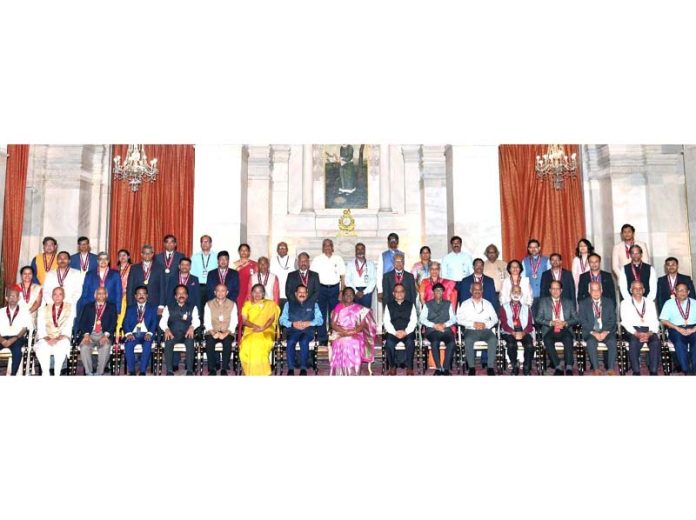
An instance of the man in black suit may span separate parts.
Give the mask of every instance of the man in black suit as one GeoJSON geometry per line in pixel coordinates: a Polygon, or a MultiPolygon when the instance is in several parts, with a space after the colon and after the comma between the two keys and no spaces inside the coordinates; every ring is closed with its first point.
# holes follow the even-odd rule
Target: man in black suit
{"type": "Polygon", "coordinates": [[[163,304],[166,305],[166,301],[169,294],[173,293],[178,281],[179,262],[185,256],[176,250],[177,245],[176,236],[169,234],[164,237],[164,251],[155,255],[155,262],[159,264],[164,269],[163,280],[163,289],[164,293],[163,304]]]}
{"type": "Polygon", "coordinates": [[[418,300],[418,292],[413,274],[404,269],[405,260],[404,255],[397,252],[394,256],[394,270],[383,275],[382,283],[383,295],[382,303],[384,307],[389,303],[394,300],[393,292],[396,285],[399,284],[403,285],[405,292],[405,300],[415,304],[418,300]]]}
{"type": "Polygon", "coordinates": [[[218,268],[208,273],[208,280],[206,288],[206,302],[215,298],[215,289],[218,284],[225,285],[228,291],[227,298],[236,303],[240,288],[239,276],[237,271],[229,268],[229,252],[224,250],[219,252],[217,256],[218,268]]]}
{"type": "Polygon", "coordinates": [[[96,375],[103,375],[105,368],[110,356],[112,343],[116,327],[117,314],[115,305],[107,301],[107,290],[103,287],[98,287],[95,292],[95,302],[84,306],[81,311],[78,327],[78,332],[82,339],[80,345],[80,355],[86,375],[93,375],[92,354],[92,348],[96,346],[98,350],[98,365],[96,375]]]}
{"type": "Polygon", "coordinates": [[[617,326],[616,303],[603,295],[601,283],[594,281],[589,284],[589,297],[580,301],[578,314],[581,326],[583,339],[586,343],[591,366],[595,374],[599,376],[598,343],[602,342],[606,345],[608,350],[607,375],[615,375],[615,367],[617,356],[617,345],[616,336],[617,326]]]}
{"type": "Polygon", "coordinates": [[[601,256],[595,253],[591,253],[588,257],[589,270],[580,275],[578,284],[577,297],[578,304],[589,297],[589,286],[590,282],[597,282],[601,284],[602,288],[602,296],[610,299],[616,308],[616,290],[612,274],[601,269],[601,256]]]}
{"type": "Polygon", "coordinates": [[[154,253],[153,247],[148,244],[144,244],[141,249],[142,262],[132,266],[130,270],[128,279],[127,304],[132,305],[136,302],[135,295],[137,288],[143,286],[147,287],[147,303],[152,304],[157,306],[160,315],[165,304],[164,299],[165,294],[163,285],[164,281],[164,268],[158,263],[153,261],[154,253]]]}
{"type": "Polygon", "coordinates": [[[551,253],[550,259],[551,269],[542,273],[541,282],[540,297],[544,297],[549,295],[550,286],[552,281],[556,280],[561,282],[563,288],[561,298],[570,300],[574,303],[576,302],[575,285],[573,277],[571,272],[562,268],[562,256],[558,253],[551,253]]]}
{"type": "Polygon", "coordinates": [[[481,283],[483,288],[483,298],[491,303],[498,314],[499,310],[499,299],[495,290],[495,280],[483,274],[484,266],[484,261],[480,258],[476,258],[473,262],[474,273],[457,282],[457,291],[458,305],[467,299],[471,297],[471,285],[474,283],[481,283]]]}
{"type": "Polygon", "coordinates": [[[285,292],[285,297],[289,302],[298,303],[295,296],[295,292],[298,286],[303,285],[307,287],[308,293],[307,302],[316,303],[318,298],[320,286],[319,276],[316,272],[309,270],[310,260],[308,253],[303,252],[298,255],[298,270],[289,273],[286,281],[285,292]]]}
{"type": "Polygon", "coordinates": [[[563,375],[563,371],[560,366],[560,361],[555,348],[555,342],[562,342],[564,349],[565,375],[573,376],[573,345],[574,339],[572,327],[578,323],[578,319],[575,307],[577,303],[567,298],[562,298],[563,285],[560,281],[552,280],[549,291],[550,295],[541,297],[535,316],[535,323],[540,326],[544,345],[551,361],[551,365],[555,370],[554,375],[563,375]]]}
{"type": "Polygon", "coordinates": [[[675,292],[677,284],[681,283],[685,283],[689,290],[689,295],[695,295],[696,293],[692,279],[687,275],[682,274],[678,272],[679,266],[678,260],[674,257],[670,257],[665,260],[665,275],[658,278],[656,301],[658,315],[660,314],[665,303],[670,299],[675,297],[675,292]]]}

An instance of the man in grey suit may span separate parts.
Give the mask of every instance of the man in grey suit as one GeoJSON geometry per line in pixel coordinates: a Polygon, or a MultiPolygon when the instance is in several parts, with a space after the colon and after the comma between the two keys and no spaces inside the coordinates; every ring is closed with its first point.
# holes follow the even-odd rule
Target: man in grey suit
{"type": "Polygon", "coordinates": [[[541,297],[535,316],[535,323],[540,326],[544,345],[551,361],[551,365],[555,370],[554,375],[563,375],[563,371],[560,366],[560,361],[555,348],[555,342],[562,342],[564,349],[565,375],[573,376],[573,344],[574,340],[572,327],[578,323],[578,317],[575,308],[575,302],[565,298],[561,298],[562,290],[562,282],[553,279],[550,286],[550,296],[541,297]]]}
{"type": "Polygon", "coordinates": [[[582,330],[582,336],[586,344],[591,366],[595,375],[600,375],[598,356],[598,343],[602,342],[606,345],[608,352],[607,375],[615,375],[615,367],[617,356],[617,345],[616,338],[617,322],[615,302],[602,294],[602,284],[598,282],[589,282],[589,297],[580,301],[578,314],[582,330]]]}
{"type": "Polygon", "coordinates": [[[394,270],[384,274],[382,280],[383,296],[382,303],[384,307],[394,299],[393,294],[394,287],[399,283],[403,285],[405,290],[405,301],[411,302],[415,305],[418,299],[418,292],[415,283],[414,275],[404,269],[404,255],[400,253],[394,254],[394,270]]]}

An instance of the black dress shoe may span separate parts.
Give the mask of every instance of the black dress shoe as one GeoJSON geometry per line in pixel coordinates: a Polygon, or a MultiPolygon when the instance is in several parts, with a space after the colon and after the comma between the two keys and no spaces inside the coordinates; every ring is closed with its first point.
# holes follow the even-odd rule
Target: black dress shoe
{"type": "Polygon", "coordinates": [[[216,376],[217,374],[218,373],[214,370],[209,370],[208,373],[209,376],[216,376]]]}
{"type": "Polygon", "coordinates": [[[495,376],[495,370],[492,368],[487,368],[487,375],[490,376],[495,376]]]}
{"type": "Polygon", "coordinates": [[[300,376],[307,376],[307,370],[305,369],[301,369],[300,372],[300,376]]]}
{"type": "Polygon", "coordinates": [[[525,376],[529,376],[531,371],[531,369],[527,367],[524,367],[523,370],[523,375],[525,376]]]}
{"type": "Polygon", "coordinates": [[[289,369],[287,373],[288,376],[292,376],[296,375],[294,373],[294,369],[289,369]]]}
{"type": "Polygon", "coordinates": [[[134,372],[129,372],[128,375],[130,376],[134,376],[137,374],[134,372]]]}
{"type": "Polygon", "coordinates": [[[640,372],[637,372],[635,371],[631,374],[634,376],[639,376],[641,375],[640,372]]]}
{"type": "Polygon", "coordinates": [[[146,376],[146,373],[145,372],[141,372],[140,374],[139,372],[139,376],[146,376]]]}
{"type": "Polygon", "coordinates": [[[174,366],[176,367],[173,367],[173,372],[177,372],[179,371],[179,367],[178,366],[174,366]]]}
{"type": "Polygon", "coordinates": [[[443,375],[439,369],[436,369],[433,373],[432,375],[435,376],[439,376],[443,375]]]}
{"type": "Polygon", "coordinates": [[[445,371],[441,374],[445,376],[450,376],[451,374],[449,370],[443,370],[445,371]]]}
{"type": "Polygon", "coordinates": [[[487,363],[482,363],[482,367],[483,369],[487,369],[488,367],[487,363]]]}
{"type": "Polygon", "coordinates": [[[172,371],[167,371],[166,375],[169,376],[173,376],[174,374],[174,372],[172,371]]]}
{"type": "Polygon", "coordinates": [[[515,364],[512,369],[512,373],[514,376],[518,376],[519,374],[519,365],[515,364]]]}
{"type": "Polygon", "coordinates": [[[564,375],[564,373],[562,369],[558,368],[556,368],[554,372],[555,377],[556,376],[560,376],[564,375]]]}
{"type": "Polygon", "coordinates": [[[468,375],[471,376],[475,376],[476,374],[476,369],[474,368],[469,368],[468,371],[468,375]]]}
{"type": "Polygon", "coordinates": [[[221,376],[227,376],[228,374],[227,370],[221,370],[220,373],[221,376]]]}
{"type": "Polygon", "coordinates": [[[565,371],[565,375],[568,376],[573,376],[573,370],[568,368],[565,371]]]}
{"type": "Polygon", "coordinates": [[[193,372],[194,371],[187,371],[186,374],[188,376],[192,376],[194,375],[193,372]]]}
{"type": "Polygon", "coordinates": [[[656,372],[650,372],[650,376],[656,376],[659,374],[656,372]]]}

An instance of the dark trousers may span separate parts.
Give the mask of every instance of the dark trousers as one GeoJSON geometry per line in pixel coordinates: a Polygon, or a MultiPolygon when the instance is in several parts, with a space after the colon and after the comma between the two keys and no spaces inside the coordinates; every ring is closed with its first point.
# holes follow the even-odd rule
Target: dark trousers
{"type": "MultiPolygon", "coordinates": [[[[371,308],[372,304],[372,292],[368,293],[365,293],[362,298],[355,298],[355,302],[366,308],[371,308]]],[[[356,287],[356,292],[359,291],[366,289],[363,287],[358,287],[357,289],[356,287]]]]}
{"type": "Polygon", "coordinates": [[[133,340],[127,340],[124,345],[126,361],[127,371],[131,374],[135,373],[136,356],[134,350],[137,344],[142,344],[142,352],[140,360],[140,373],[145,374],[151,357],[152,337],[149,341],[145,341],[146,333],[136,333],[133,340]]]}
{"type": "Polygon", "coordinates": [[[206,352],[208,369],[208,373],[217,371],[217,353],[215,349],[217,343],[222,342],[222,362],[221,369],[227,371],[230,363],[233,335],[230,334],[221,340],[213,338],[211,335],[206,335],[205,339],[206,345],[206,352]]]}
{"type": "MultiPolygon", "coordinates": [[[[653,333],[650,337],[648,343],[649,352],[648,353],[648,369],[651,374],[656,374],[657,372],[660,360],[660,342],[657,334],[653,333]]],[[[642,344],[636,336],[629,334],[629,357],[633,374],[640,374],[640,353],[642,346],[642,344]]]]}
{"type": "Polygon", "coordinates": [[[328,341],[328,334],[327,330],[330,313],[335,308],[338,303],[339,293],[339,283],[332,286],[320,285],[317,304],[318,303],[323,319],[323,324],[318,329],[318,340],[323,343],[328,341]]]}
{"type": "Polygon", "coordinates": [[[564,360],[566,369],[572,369],[573,365],[573,335],[570,329],[566,327],[557,333],[551,327],[543,337],[543,342],[547,353],[551,361],[552,368],[560,368],[560,362],[559,357],[555,348],[555,342],[562,342],[564,351],[564,360]]]}
{"type": "Polygon", "coordinates": [[[684,336],[672,329],[668,329],[668,335],[670,340],[673,344],[678,362],[682,370],[685,374],[696,371],[696,333],[692,334],[688,336],[684,336]],[[689,369],[689,359],[691,362],[691,366],[689,369]]]}
{"type": "Polygon", "coordinates": [[[388,333],[385,334],[385,343],[384,347],[386,352],[387,362],[390,368],[395,368],[399,366],[404,366],[409,369],[413,369],[414,364],[415,342],[415,333],[413,332],[402,339],[399,339],[395,336],[388,333]],[[397,360],[396,346],[398,342],[403,342],[405,346],[405,359],[397,360]]]}
{"type": "Polygon", "coordinates": [[[204,314],[205,306],[207,302],[207,284],[199,284],[199,299],[198,306],[199,316],[202,322],[204,314]]]}
{"type": "MultiPolygon", "coordinates": [[[[307,369],[309,353],[309,344],[314,336],[314,327],[309,327],[303,330],[301,330],[291,327],[286,330],[287,334],[286,354],[288,365],[288,369],[295,369],[295,347],[299,342],[300,348],[300,369],[307,369]]],[[[318,332],[321,332],[322,327],[320,327],[318,332]]]]}
{"type": "MultiPolygon", "coordinates": [[[[606,366],[607,370],[614,370],[617,358],[617,344],[615,331],[611,331],[603,341],[607,348],[608,357],[607,359],[606,366]]],[[[599,367],[598,342],[594,336],[588,335],[585,339],[587,351],[591,366],[593,370],[597,370],[599,367]]]]}
{"type": "Polygon", "coordinates": [[[454,336],[450,328],[446,328],[441,332],[435,329],[426,329],[425,336],[430,343],[430,349],[435,365],[438,370],[442,370],[443,366],[440,359],[440,343],[444,342],[446,346],[445,354],[444,367],[445,371],[451,369],[455,346],[455,341],[454,336]]]}
{"type": "Polygon", "coordinates": [[[183,343],[186,348],[186,368],[187,372],[193,372],[194,352],[194,342],[193,338],[185,338],[184,336],[176,337],[176,335],[173,339],[165,341],[165,353],[164,351],[166,369],[168,374],[173,372],[174,364],[174,345],[178,343],[183,343]]]}
{"type": "MultiPolygon", "coordinates": [[[[521,341],[524,351],[524,359],[523,364],[524,370],[531,370],[532,361],[534,357],[534,347],[531,334],[525,334],[521,341]]],[[[507,352],[509,359],[513,366],[518,365],[518,350],[517,341],[514,336],[507,334],[503,334],[502,336],[506,344],[507,352]]]]}
{"type": "MultiPolygon", "coordinates": [[[[22,353],[21,351],[22,347],[26,345],[27,341],[26,335],[23,337],[18,339],[9,347],[8,347],[11,352],[12,356],[11,367],[11,375],[16,375],[18,370],[21,363],[22,353]]],[[[2,336],[6,340],[11,338],[15,336],[2,336]]]]}

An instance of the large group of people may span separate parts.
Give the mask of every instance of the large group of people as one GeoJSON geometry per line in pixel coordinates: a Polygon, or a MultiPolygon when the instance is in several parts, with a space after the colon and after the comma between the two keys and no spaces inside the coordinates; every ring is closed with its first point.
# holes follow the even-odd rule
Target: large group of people
{"type": "Polygon", "coordinates": [[[308,374],[311,343],[328,346],[330,374],[360,375],[362,365],[374,361],[377,342],[383,340],[386,374],[396,375],[400,369],[413,376],[417,337],[420,333],[430,350],[434,375],[451,375],[459,333],[468,375],[476,375],[477,345],[484,345],[479,361],[489,376],[496,373],[493,367],[499,343],[504,345],[513,376],[520,374],[519,349],[523,351],[522,374],[531,374],[538,333],[554,375],[573,375],[576,362],[574,358],[575,331],[578,326],[594,374],[616,374],[617,361],[617,328],[622,325],[628,335],[628,355],[632,373],[640,376],[640,351],[647,345],[647,370],[652,375],[659,373],[661,325],[674,346],[677,367],[686,375],[696,372],[696,307],[692,278],[679,272],[679,261],[672,256],[665,261],[665,274],[659,278],[644,243],[635,239],[635,228],[627,223],[621,230],[621,242],[614,247],[611,259],[612,273],[602,270],[602,260],[588,239],[580,239],[568,270],[560,253],[543,254],[540,241],[529,239],[525,258],[503,261],[495,244],[487,246],[481,259],[463,251],[461,237],[450,238],[450,252],[437,262],[428,246],[421,247],[418,260],[409,270],[396,233],[387,236],[387,247],[374,263],[367,259],[366,244],[356,243],[354,258],[344,261],[329,238],[322,241],[322,253],[312,258],[305,251],[292,258],[287,243],[279,242],[275,254],[253,260],[249,244],[240,244],[233,262],[228,251],[214,251],[212,236],[200,237],[200,250],[190,257],[179,252],[174,235],[164,236],[161,253],[146,243],[140,250],[141,261],[133,265],[129,250],[119,250],[113,266],[107,252],[92,253],[88,237],[78,237],[76,254],[58,250],[57,240],[45,236],[42,251],[19,271],[20,282],[6,289],[6,307],[0,310],[0,348],[11,350],[11,374],[17,374],[29,331],[37,331],[33,349],[43,375],[60,375],[71,348],[77,348],[86,375],[103,375],[115,343],[124,349],[128,375],[146,375],[156,337],[161,337],[166,374],[173,375],[181,366],[177,345],[184,345],[186,374],[194,374],[194,347],[197,330],[203,335],[209,375],[227,375],[236,342],[244,375],[271,375],[270,353],[281,337],[286,346],[287,375],[308,374]]]}

